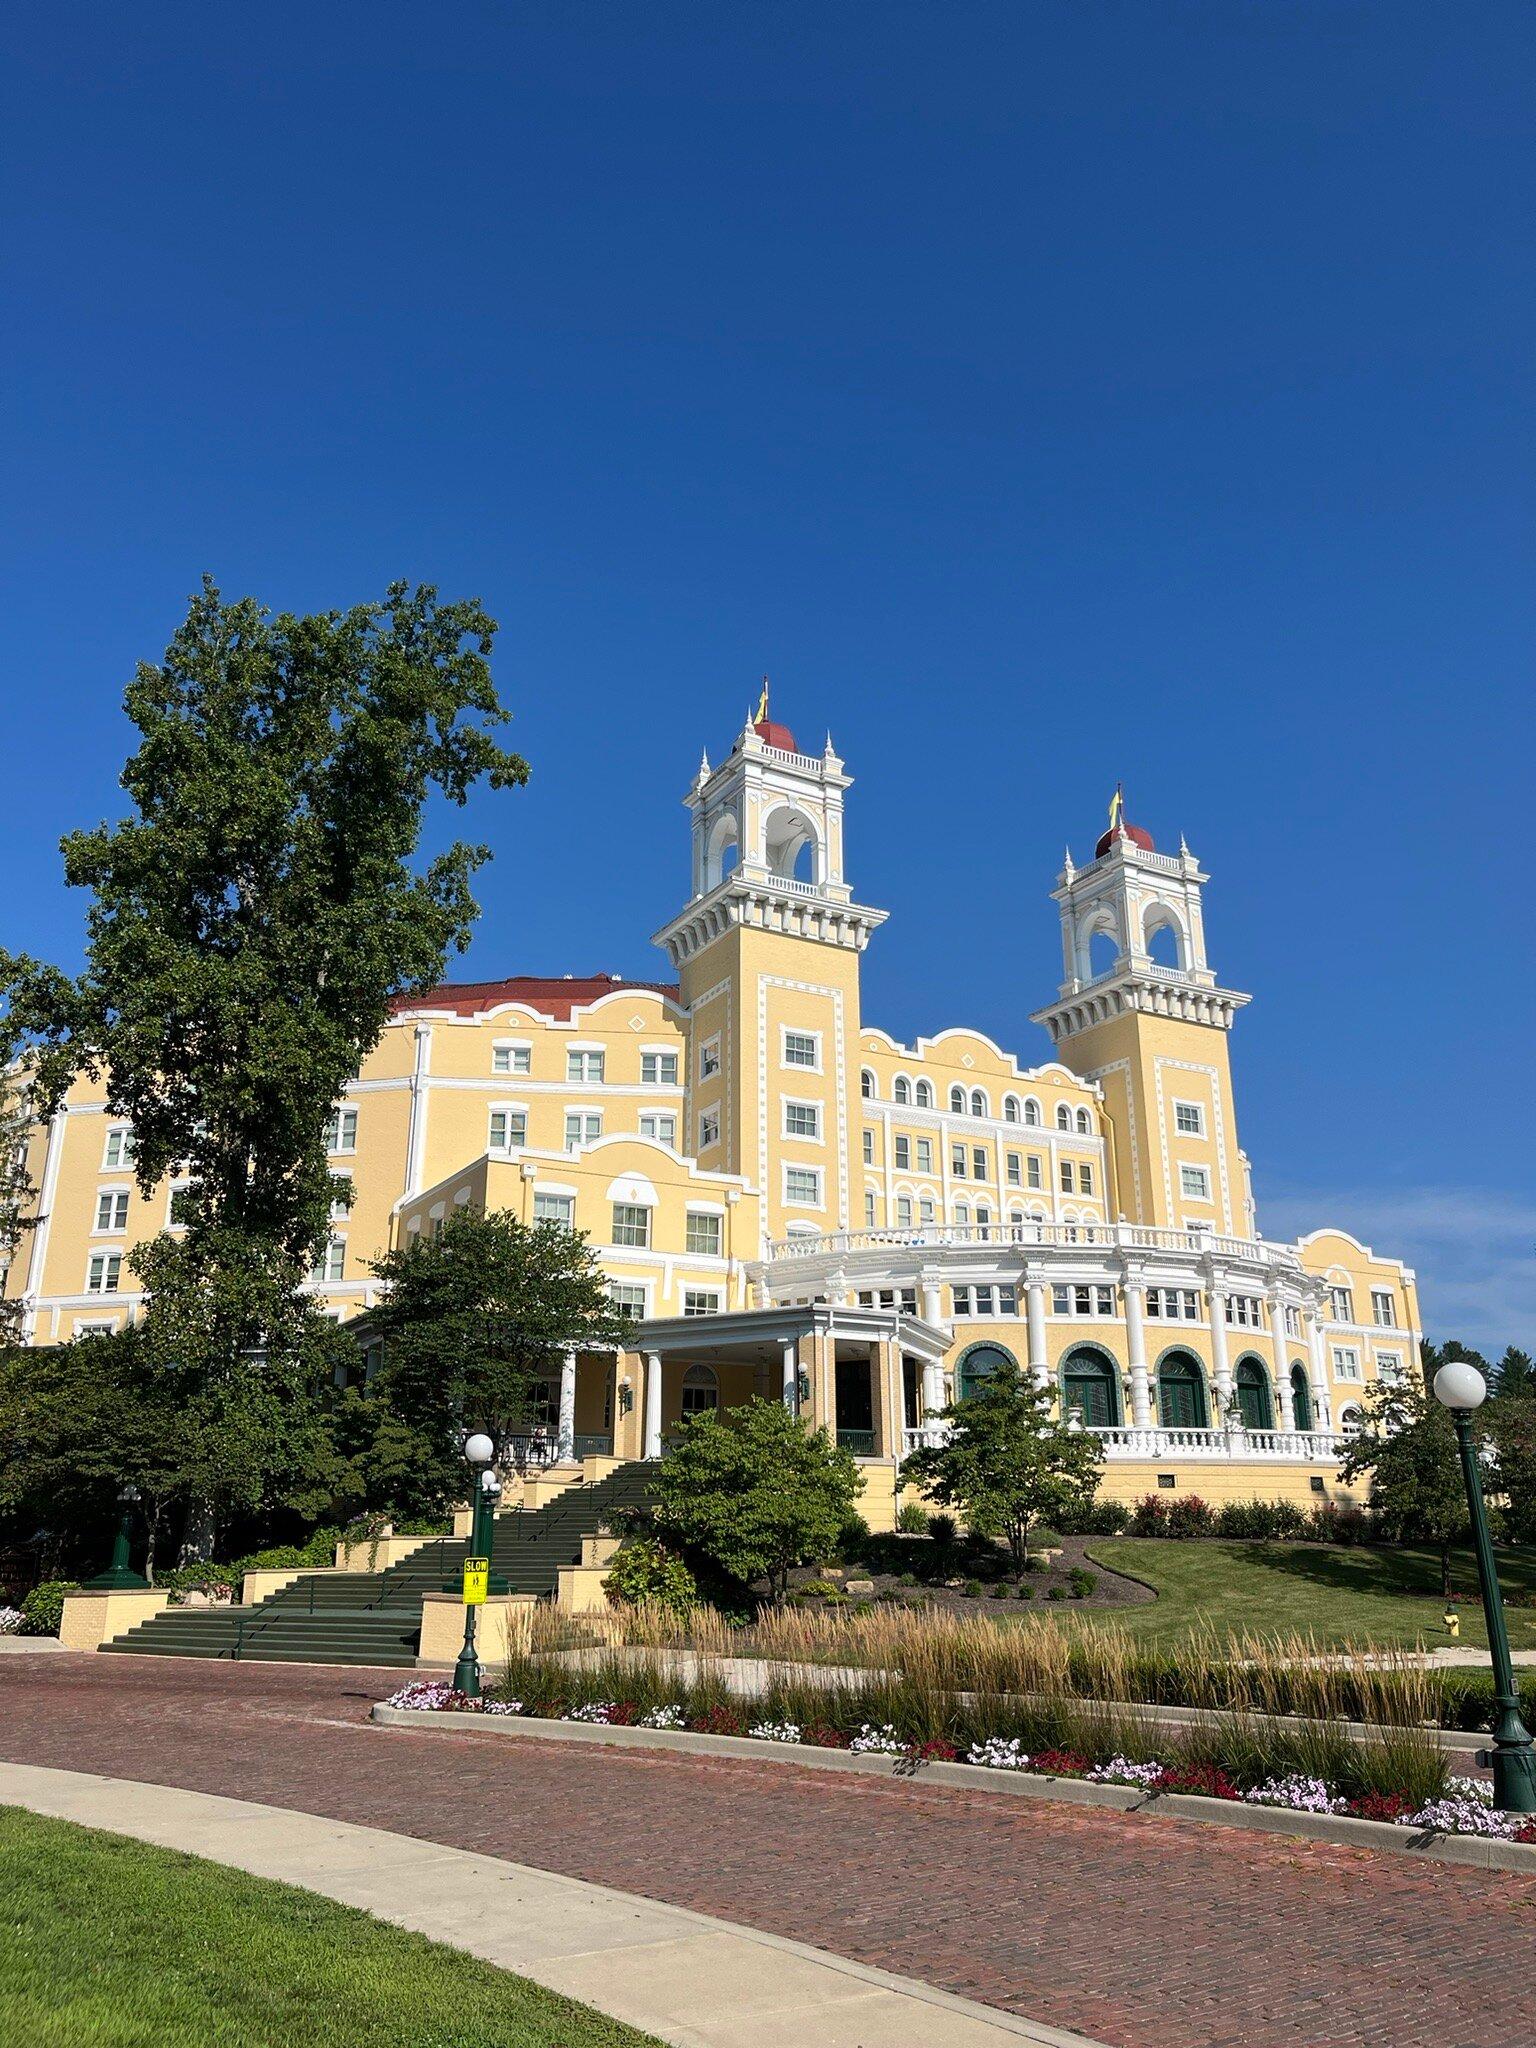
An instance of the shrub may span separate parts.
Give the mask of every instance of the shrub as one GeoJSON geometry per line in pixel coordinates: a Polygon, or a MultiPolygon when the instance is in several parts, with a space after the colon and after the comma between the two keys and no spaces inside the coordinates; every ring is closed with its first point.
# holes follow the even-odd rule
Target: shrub
{"type": "Polygon", "coordinates": [[[929,1518],[928,1534],[933,1544],[943,1552],[952,1549],[957,1541],[958,1527],[955,1517],[947,1513],[932,1513],[929,1518]]]}
{"type": "Polygon", "coordinates": [[[18,1633],[31,1636],[57,1636],[60,1629],[64,1596],[80,1589],[75,1581],[44,1581],[32,1589],[22,1601],[22,1620],[18,1633]]]}
{"type": "Polygon", "coordinates": [[[845,1563],[862,1561],[868,1555],[872,1540],[872,1533],[866,1520],[855,1512],[848,1515],[839,1533],[836,1546],[837,1560],[845,1563]]]}
{"type": "Polygon", "coordinates": [[[1293,1502],[1268,1502],[1256,1500],[1245,1502],[1227,1502],[1216,1512],[1214,1533],[1224,1538],[1283,1540],[1299,1538],[1305,1530],[1307,1517],[1300,1505],[1293,1502]]]}
{"type": "Polygon", "coordinates": [[[1116,1535],[1124,1531],[1131,1517],[1131,1510],[1117,1501],[1096,1499],[1092,1503],[1073,1505],[1058,1512],[1057,1525],[1063,1533],[1070,1535],[1116,1535]]]}
{"type": "Polygon", "coordinates": [[[1066,1588],[1058,1583],[1047,1588],[1046,1596],[1049,1601],[1060,1601],[1068,1597],[1066,1588]]]}
{"type": "Polygon", "coordinates": [[[1006,1600],[1009,1596],[1009,1587],[1003,1583],[997,1583],[990,1590],[990,1597],[995,1600],[1006,1600]]]}
{"type": "Polygon", "coordinates": [[[1031,1532],[1030,1541],[1034,1547],[1041,1549],[1062,1547],[1063,1541],[1061,1536],[1053,1527],[1041,1526],[1031,1532]]]}
{"type": "Polygon", "coordinates": [[[609,1573],[602,1582],[604,1592],[616,1603],[624,1606],[648,1601],[682,1614],[699,1605],[698,1585],[686,1563],[656,1539],[647,1537],[628,1540],[614,1556],[609,1573]]]}
{"type": "Polygon", "coordinates": [[[1202,1497],[1192,1494],[1181,1498],[1176,1496],[1168,1509],[1167,1536],[1174,1538],[1192,1538],[1208,1536],[1213,1532],[1214,1516],[1211,1507],[1202,1497]]]}
{"type": "Polygon", "coordinates": [[[975,1599],[983,1597],[983,1587],[980,1579],[972,1578],[965,1582],[963,1589],[965,1597],[975,1599]]]}
{"type": "Polygon", "coordinates": [[[1371,1516],[1364,1510],[1352,1504],[1339,1505],[1327,1503],[1314,1507],[1306,1519],[1304,1534],[1307,1540],[1344,1546],[1353,1546],[1370,1540],[1373,1527],[1371,1516]]]}
{"type": "Polygon", "coordinates": [[[1035,1589],[1029,1585],[1021,1583],[1014,1587],[1014,1598],[1018,1600],[1028,1600],[1033,1598],[1035,1589]]]}
{"type": "Polygon", "coordinates": [[[1099,1574],[1079,1566],[1071,1569],[1068,1574],[1068,1585],[1073,1596],[1079,1598],[1087,1597],[1095,1590],[1099,1581],[1099,1574]]]}
{"type": "Polygon", "coordinates": [[[1142,1497],[1136,1504],[1130,1518],[1130,1533],[1137,1537],[1159,1537],[1167,1534],[1169,1503],[1161,1493],[1154,1493],[1142,1497]]]}
{"type": "Polygon", "coordinates": [[[929,1510],[919,1502],[910,1501],[902,1504],[897,1517],[897,1528],[900,1533],[920,1535],[929,1533],[931,1519],[929,1510]]]}

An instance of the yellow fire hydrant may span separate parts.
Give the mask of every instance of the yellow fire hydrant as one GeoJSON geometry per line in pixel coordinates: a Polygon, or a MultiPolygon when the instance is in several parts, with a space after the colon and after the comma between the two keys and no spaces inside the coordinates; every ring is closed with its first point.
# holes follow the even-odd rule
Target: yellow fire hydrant
{"type": "Polygon", "coordinates": [[[1448,1633],[1452,1640],[1459,1640],[1460,1630],[1460,1615],[1456,1609],[1448,1606],[1445,1611],[1443,1618],[1448,1633]]]}

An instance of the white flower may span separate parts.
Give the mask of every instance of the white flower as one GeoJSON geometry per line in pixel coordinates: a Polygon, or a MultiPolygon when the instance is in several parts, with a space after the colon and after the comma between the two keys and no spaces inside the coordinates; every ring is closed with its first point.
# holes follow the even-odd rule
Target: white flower
{"type": "Polygon", "coordinates": [[[456,1692],[448,1681],[413,1681],[402,1687],[384,1703],[389,1706],[415,1711],[451,1711],[478,1712],[490,1715],[518,1715],[523,1711],[521,1702],[472,1697],[456,1692]]]}
{"type": "Polygon", "coordinates": [[[765,1721],[754,1726],[749,1731],[750,1736],[755,1739],[788,1744],[799,1744],[802,1740],[800,1727],[794,1723],[765,1721]]]}
{"type": "Polygon", "coordinates": [[[592,1702],[575,1708],[562,1715],[561,1719],[571,1722],[601,1725],[609,1725],[615,1702],[592,1702]]]}
{"type": "Polygon", "coordinates": [[[1117,1755],[1106,1762],[1093,1767],[1086,1775],[1089,1782],[1147,1789],[1155,1788],[1162,1776],[1166,1766],[1157,1761],[1137,1763],[1121,1755],[1117,1755]]]}
{"type": "Polygon", "coordinates": [[[4,1605],[0,1610],[0,1635],[9,1635],[19,1633],[24,1618],[20,1609],[4,1605]]]}
{"type": "Polygon", "coordinates": [[[658,1707],[641,1716],[637,1725],[644,1728],[662,1730],[675,1730],[683,1728],[685,1721],[683,1710],[680,1706],[674,1704],[658,1707]]]}
{"type": "Polygon", "coordinates": [[[1022,1771],[1028,1769],[1031,1759],[1019,1739],[994,1737],[983,1742],[975,1744],[967,1751],[965,1761],[970,1764],[1000,1769],[1022,1771]]]}
{"type": "Polygon", "coordinates": [[[1492,1786],[1488,1781],[1459,1777],[1448,1779],[1445,1794],[1410,1816],[1399,1816],[1399,1824],[1450,1834],[1474,1835],[1505,1840],[1515,1840],[1528,1823],[1526,1816],[1494,1808],[1492,1786]]]}
{"type": "Polygon", "coordinates": [[[907,1745],[897,1734],[892,1725],[865,1723],[849,1745],[850,1751],[859,1754],[901,1755],[905,1753],[907,1745]]]}
{"type": "Polygon", "coordinates": [[[1346,1811],[1347,1801],[1330,1793],[1323,1780],[1294,1773],[1282,1778],[1272,1778],[1259,1786],[1251,1788],[1243,1795],[1247,1803],[1321,1814],[1336,1814],[1346,1811]]]}

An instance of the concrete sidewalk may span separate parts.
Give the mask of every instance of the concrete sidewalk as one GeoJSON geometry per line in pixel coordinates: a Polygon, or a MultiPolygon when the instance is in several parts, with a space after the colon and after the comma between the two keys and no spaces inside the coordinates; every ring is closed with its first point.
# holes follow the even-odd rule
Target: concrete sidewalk
{"type": "Polygon", "coordinates": [[[1023,2040],[1043,2048],[1101,2048],[1095,2043],[785,1939],[575,1879],[407,1837],[285,1809],[157,1785],[14,1763],[0,1763],[0,1804],[14,1805],[201,1856],[319,1893],[483,1958],[684,2048],[1006,2048],[1023,2040]]]}

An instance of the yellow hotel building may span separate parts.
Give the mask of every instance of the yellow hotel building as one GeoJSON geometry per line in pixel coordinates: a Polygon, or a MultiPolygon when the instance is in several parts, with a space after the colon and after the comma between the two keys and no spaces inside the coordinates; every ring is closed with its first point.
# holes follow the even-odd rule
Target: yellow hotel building
{"type": "MultiPolygon", "coordinates": [[[[833,752],[803,754],[786,728],[749,720],[719,768],[703,760],[685,800],[692,817],[692,885],[685,906],[656,934],[677,979],[663,984],[574,977],[448,985],[402,1002],[331,1121],[332,1166],[354,1189],[310,1284],[336,1316],[349,1320],[377,1298],[369,1261],[465,1204],[566,1221],[589,1236],[632,1333],[619,1353],[572,1356],[546,1391],[541,1443],[559,1460],[653,1456],[681,1415],[766,1394],[833,1428],[866,1465],[865,1513],[889,1526],[899,1459],[1006,1352],[1103,1438],[1105,1495],[1129,1500],[1160,1486],[1216,1499],[1334,1496],[1338,1445],[1371,1382],[1416,1369],[1420,1320],[1413,1272],[1332,1227],[1283,1244],[1259,1236],[1232,1086],[1227,1036],[1247,996],[1221,986],[1207,960],[1200,864],[1122,820],[1058,877],[1064,978],[1039,1011],[1056,1056],[1031,1065],[963,1026],[905,1045],[863,1018],[859,959],[886,914],[856,901],[845,873],[845,767],[833,752]]],[[[127,1253],[172,1222],[173,1186],[143,1197],[132,1180],[132,1131],[108,1116],[100,1088],[82,1080],[29,1155],[39,1215],[6,1280],[39,1344],[118,1324],[137,1309],[127,1253]]]]}

